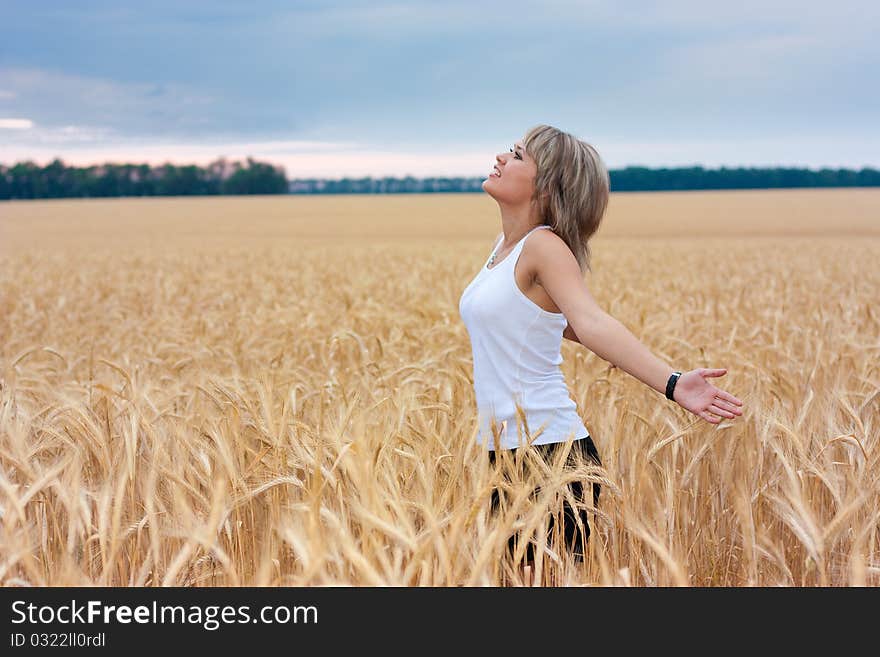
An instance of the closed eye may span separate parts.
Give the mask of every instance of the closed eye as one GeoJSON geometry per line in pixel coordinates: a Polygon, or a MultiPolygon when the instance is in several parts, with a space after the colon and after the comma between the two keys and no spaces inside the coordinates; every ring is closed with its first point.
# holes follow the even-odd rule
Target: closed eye
{"type": "MultiPolygon", "coordinates": [[[[516,153],[515,154],[515,158],[518,159],[522,159],[518,152],[516,153]]],[[[514,149],[512,148],[509,149],[510,152],[514,152],[514,149]]]]}

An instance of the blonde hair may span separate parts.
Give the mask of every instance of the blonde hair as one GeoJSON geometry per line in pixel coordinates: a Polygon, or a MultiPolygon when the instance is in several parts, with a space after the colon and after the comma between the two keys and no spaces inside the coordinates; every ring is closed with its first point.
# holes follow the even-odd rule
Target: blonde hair
{"type": "Polygon", "coordinates": [[[594,147],[570,134],[548,125],[541,124],[530,128],[523,138],[523,147],[536,162],[537,170],[533,200],[537,202],[544,223],[550,226],[566,243],[573,253],[582,272],[591,271],[591,254],[589,240],[598,229],[606,209],[610,191],[610,178],[606,167],[594,147]]]}

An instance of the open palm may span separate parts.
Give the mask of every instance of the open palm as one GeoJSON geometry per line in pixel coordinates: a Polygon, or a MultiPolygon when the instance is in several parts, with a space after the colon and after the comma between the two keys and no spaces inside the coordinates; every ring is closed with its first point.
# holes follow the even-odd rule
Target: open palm
{"type": "Polygon", "coordinates": [[[728,371],[724,368],[716,369],[698,368],[682,374],[676,383],[673,393],[673,398],[680,406],[711,423],[716,424],[720,423],[723,418],[732,418],[742,414],[742,401],[731,394],[712,385],[707,379],[711,377],[721,377],[728,371]]]}

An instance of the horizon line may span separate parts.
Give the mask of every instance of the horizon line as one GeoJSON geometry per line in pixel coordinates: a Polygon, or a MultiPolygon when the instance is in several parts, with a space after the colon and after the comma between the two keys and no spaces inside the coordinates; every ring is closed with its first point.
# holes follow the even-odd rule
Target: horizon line
{"type": "MultiPolygon", "coordinates": [[[[58,161],[66,167],[84,169],[108,166],[148,166],[152,168],[167,166],[182,167],[193,166],[206,168],[221,161],[228,164],[245,163],[249,160],[259,164],[267,164],[284,169],[287,180],[332,179],[405,178],[425,179],[436,178],[483,178],[488,176],[481,173],[431,173],[427,174],[405,173],[344,173],[300,174],[291,178],[283,164],[253,156],[232,157],[219,155],[206,162],[202,161],[165,159],[161,161],[149,158],[140,161],[120,160],[93,161],[88,163],[76,163],[59,156],[44,158],[28,158],[8,164],[0,160],[0,166],[8,169],[18,165],[30,163],[43,167],[58,161]]],[[[782,163],[770,164],[726,164],[708,165],[698,162],[679,164],[658,164],[630,163],[620,166],[607,167],[608,173],[634,168],[651,170],[700,168],[709,171],[744,169],[794,169],[818,172],[825,170],[880,170],[880,166],[867,164],[853,165],[818,165],[782,163]]]]}

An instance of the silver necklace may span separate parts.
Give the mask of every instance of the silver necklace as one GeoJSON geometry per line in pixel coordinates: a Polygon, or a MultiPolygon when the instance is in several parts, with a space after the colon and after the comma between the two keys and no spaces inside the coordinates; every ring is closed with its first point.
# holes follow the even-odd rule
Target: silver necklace
{"type": "MultiPolygon", "coordinates": [[[[487,267],[491,268],[494,263],[496,256],[498,248],[497,248],[493,252],[490,258],[487,267]]],[[[526,235],[540,226],[540,225],[528,231],[527,231],[526,235]]],[[[499,243],[498,247],[502,245],[499,243]]],[[[520,241],[523,239],[521,237],[520,241]]],[[[503,244],[503,239],[502,242],[503,244]]]]}

